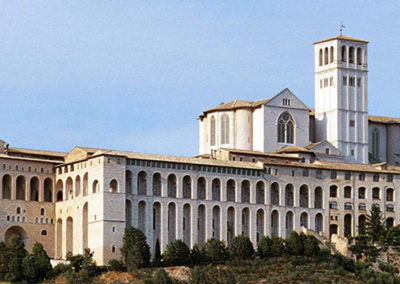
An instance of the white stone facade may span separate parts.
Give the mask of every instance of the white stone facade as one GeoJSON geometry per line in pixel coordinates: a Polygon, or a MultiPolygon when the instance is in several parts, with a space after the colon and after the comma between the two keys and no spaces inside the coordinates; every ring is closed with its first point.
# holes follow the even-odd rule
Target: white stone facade
{"type": "MultiPolygon", "coordinates": [[[[388,226],[399,224],[400,184],[400,168],[396,166],[400,150],[397,142],[400,135],[399,119],[368,116],[366,108],[367,90],[355,91],[361,99],[347,105],[342,104],[354,94],[334,86],[345,74],[363,77],[365,89],[366,83],[366,66],[352,68],[340,67],[341,62],[329,61],[316,69],[316,80],[334,77],[332,89],[329,80],[327,90],[316,90],[317,108],[315,113],[304,105],[293,93],[286,89],[270,99],[255,102],[237,101],[222,105],[204,112],[199,123],[200,156],[195,158],[156,155],[78,147],[67,153],[11,148],[0,140],[0,240],[7,241],[12,234],[19,234],[30,250],[36,241],[41,242],[51,257],[62,260],[68,252],[81,253],[87,247],[91,249],[98,264],[106,264],[111,258],[119,258],[124,229],[128,224],[143,230],[153,253],[157,239],[163,251],[170,240],[182,239],[190,248],[197,243],[200,247],[211,237],[230,242],[235,235],[248,235],[255,246],[262,235],[287,237],[293,229],[309,228],[327,239],[333,234],[348,236],[356,234],[359,226],[372,206],[380,206],[388,226]],[[365,147],[369,147],[369,156],[377,161],[388,161],[389,164],[366,164],[365,147]],[[347,123],[351,115],[361,116],[355,119],[355,131],[352,135],[347,123]],[[321,123],[320,115],[324,113],[335,113],[327,124],[321,123]],[[325,101],[327,97],[336,103],[336,107],[325,101]],[[354,159],[347,152],[355,148],[354,159]],[[361,163],[349,163],[350,159],[361,163]],[[369,126],[364,122],[367,117],[369,126]]],[[[331,44],[336,47],[335,58],[339,58],[338,49],[346,39],[330,39],[316,44],[316,64],[319,65],[319,50],[331,44]]]]}

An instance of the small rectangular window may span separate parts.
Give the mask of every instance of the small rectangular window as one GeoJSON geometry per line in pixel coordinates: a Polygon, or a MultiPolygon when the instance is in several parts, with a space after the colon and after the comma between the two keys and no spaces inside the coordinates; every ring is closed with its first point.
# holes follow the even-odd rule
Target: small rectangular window
{"type": "Polygon", "coordinates": [[[328,78],[325,78],[324,81],[324,88],[328,87],[328,78]]]}
{"type": "Polygon", "coordinates": [[[324,87],[323,86],[323,83],[321,78],[320,83],[320,88],[324,87]]]}
{"type": "Polygon", "coordinates": [[[379,174],[374,174],[373,176],[373,180],[374,182],[378,182],[379,180],[379,174]]]}
{"type": "Polygon", "coordinates": [[[317,170],[316,173],[316,178],[318,179],[322,179],[322,171],[321,170],[317,170]]]}
{"type": "Polygon", "coordinates": [[[352,127],[355,127],[355,120],[350,120],[349,124],[351,128],[352,127]]]}
{"type": "Polygon", "coordinates": [[[335,171],[331,171],[331,179],[337,179],[337,172],[335,171]]]}
{"type": "Polygon", "coordinates": [[[365,181],[365,173],[360,173],[359,176],[359,180],[361,181],[365,181]]]}
{"type": "Polygon", "coordinates": [[[346,86],[347,86],[347,76],[343,76],[343,85],[346,86]]]}
{"type": "Polygon", "coordinates": [[[361,78],[357,78],[357,87],[361,87],[361,78]]]}
{"type": "Polygon", "coordinates": [[[350,180],[351,178],[351,173],[350,172],[346,172],[345,175],[345,180],[350,180]]]}
{"type": "Polygon", "coordinates": [[[393,175],[392,174],[388,174],[387,179],[388,182],[393,182],[393,175]]]}
{"type": "Polygon", "coordinates": [[[309,170],[307,169],[303,169],[303,175],[304,177],[308,177],[309,175],[309,170]]]}
{"type": "Polygon", "coordinates": [[[330,77],[330,86],[333,86],[333,77],[330,77]]]}

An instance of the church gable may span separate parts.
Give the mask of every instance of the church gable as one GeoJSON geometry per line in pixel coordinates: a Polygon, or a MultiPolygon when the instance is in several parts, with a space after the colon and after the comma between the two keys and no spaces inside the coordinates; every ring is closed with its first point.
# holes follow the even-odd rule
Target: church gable
{"type": "Polygon", "coordinates": [[[264,105],[267,107],[269,106],[274,107],[278,107],[296,109],[309,110],[309,108],[296,96],[287,88],[286,88],[265,103],[264,105]]]}
{"type": "Polygon", "coordinates": [[[305,147],[307,149],[317,153],[320,153],[332,155],[340,155],[340,153],[338,149],[332,144],[329,142],[325,140],[326,141],[323,141],[311,144],[305,147]]]}

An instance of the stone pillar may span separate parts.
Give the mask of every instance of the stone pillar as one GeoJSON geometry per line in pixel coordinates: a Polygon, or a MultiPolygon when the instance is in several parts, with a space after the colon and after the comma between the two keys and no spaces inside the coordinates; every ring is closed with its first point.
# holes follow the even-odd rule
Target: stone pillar
{"type": "Polygon", "coordinates": [[[168,197],[168,187],[167,183],[168,177],[163,174],[161,176],[161,196],[164,197],[168,197]]]}
{"type": "Polygon", "coordinates": [[[168,206],[167,202],[163,201],[162,203],[161,201],[161,219],[161,223],[160,227],[161,231],[160,233],[161,237],[160,240],[160,245],[161,251],[162,253],[165,249],[168,243],[168,206]]]}
{"type": "Polygon", "coordinates": [[[221,179],[220,190],[221,195],[220,199],[221,201],[225,201],[227,200],[226,196],[227,198],[227,181],[223,179],[221,179]]]}
{"type": "Polygon", "coordinates": [[[153,236],[153,206],[151,202],[147,202],[146,205],[146,210],[145,214],[146,220],[145,222],[146,226],[145,230],[145,234],[147,238],[147,242],[150,246],[151,253],[153,256],[155,251],[153,236]]]}
{"type": "Polygon", "coordinates": [[[147,174],[146,179],[146,195],[149,196],[153,196],[153,174],[147,174]]]}
{"type": "Polygon", "coordinates": [[[220,212],[221,216],[220,225],[221,226],[220,239],[225,241],[227,244],[227,224],[228,220],[227,215],[227,208],[225,205],[221,205],[220,212]]]}
{"type": "Polygon", "coordinates": [[[209,240],[208,239],[213,237],[212,234],[213,230],[212,225],[213,216],[212,215],[212,208],[213,206],[209,204],[207,204],[205,210],[206,210],[205,214],[206,220],[205,220],[206,225],[206,229],[205,236],[206,236],[205,241],[209,240]]]}
{"type": "Polygon", "coordinates": [[[249,207],[249,237],[251,241],[256,248],[257,245],[257,214],[255,208],[249,207]]]}
{"type": "Polygon", "coordinates": [[[241,183],[236,180],[235,179],[236,186],[235,190],[236,189],[235,193],[236,195],[236,203],[240,203],[242,202],[241,197],[241,183]]]}
{"type": "Polygon", "coordinates": [[[256,198],[257,194],[256,190],[257,190],[256,186],[255,181],[251,181],[250,184],[250,202],[251,204],[255,204],[256,202],[256,198]]]}
{"type": "Polygon", "coordinates": [[[191,195],[192,199],[196,200],[197,198],[197,176],[193,176],[195,175],[191,176],[192,180],[192,188],[191,195]]]}
{"type": "Polygon", "coordinates": [[[242,208],[238,206],[236,206],[235,209],[235,216],[236,214],[235,223],[235,236],[241,235],[242,233],[242,208]]]}
{"type": "Polygon", "coordinates": [[[177,201],[176,206],[176,223],[175,221],[176,227],[176,239],[184,240],[183,239],[183,206],[180,202],[178,203],[177,201]]]}
{"type": "Polygon", "coordinates": [[[178,198],[182,198],[183,194],[183,180],[182,176],[178,175],[176,175],[176,197],[178,198]]]}
{"type": "Polygon", "coordinates": [[[191,247],[193,247],[196,243],[197,245],[198,227],[198,206],[193,204],[192,206],[191,204],[191,247]]]}

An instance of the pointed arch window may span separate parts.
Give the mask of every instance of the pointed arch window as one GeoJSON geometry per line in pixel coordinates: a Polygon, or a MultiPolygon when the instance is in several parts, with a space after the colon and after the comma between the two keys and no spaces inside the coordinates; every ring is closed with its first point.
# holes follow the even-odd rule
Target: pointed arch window
{"type": "Polygon", "coordinates": [[[330,63],[333,63],[334,59],[334,47],[331,47],[330,50],[330,63]]]}
{"type": "Polygon", "coordinates": [[[210,120],[210,145],[213,146],[216,144],[215,137],[215,119],[213,115],[210,120]]]}
{"type": "Polygon", "coordinates": [[[323,52],[321,48],[319,51],[319,66],[322,66],[323,64],[323,52]]]}
{"type": "Polygon", "coordinates": [[[221,119],[221,144],[228,144],[229,142],[229,119],[228,115],[224,114],[221,119]]]}
{"type": "Polygon", "coordinates": [[[294,135],[295,137],[294,128],[294,122],[292,116],[287,112],[283,112],[280,116],[278,120],[278,128],[277,126],[278,133],[277,138],[278,136],[278,142],[281,143],[293,144],[294,142],[294,135]]]}
{"type": "Polygon", "coordinates": [[[346,46],[342,46],[341,54],[341,58],[342,62],[346,62],[347,60],[347,55],[346,57],[347,51],[347,50],[346,46]]]}
{"type": "Polygon", "coordinates": [[[328,47],[326,47],[324,53],[324,63],[325,65],[328,64],[329,60],[328,53],[328,47]]]}

